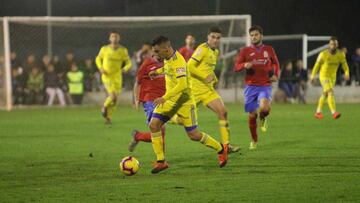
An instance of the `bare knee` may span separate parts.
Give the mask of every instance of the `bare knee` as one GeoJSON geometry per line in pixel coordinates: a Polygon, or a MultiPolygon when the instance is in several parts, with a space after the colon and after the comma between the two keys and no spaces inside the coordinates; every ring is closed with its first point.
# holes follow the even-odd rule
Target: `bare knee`
{"type": "Polygon", "coordinates": [[[195,141],[200,141],[202,136],[201,134],[202,133],[196,130],[191,131],[187,132],[188,137],[192,140],[195,141]]]}
{"type": "Polygon", "coordinates": [[[258,116],[256,112],[250,112],[249,115],[250,118],[257,118],[257,116],[258,116]]]}
{"type": "Polygon", "coordinates": [[[151,132],[156,133],[154,132],[159,132],[161,129],[161,125],[159,123],[155,122],[152,120],[149,124],[149,128],[151,132]]]}

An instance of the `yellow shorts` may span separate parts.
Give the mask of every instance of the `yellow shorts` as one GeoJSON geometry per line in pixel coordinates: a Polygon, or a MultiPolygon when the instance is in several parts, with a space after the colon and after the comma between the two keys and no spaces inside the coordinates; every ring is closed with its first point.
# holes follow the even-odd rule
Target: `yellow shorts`
{"type": "Polygon", "coordinates": [[[155,109],[152,115],[152,117],[158,118],[159,119],[165,123],[166,122],[175,115],[177,115],[182,121],[183,126],[184,126],[187,131],[190,131],[197,128],[197,115],[196,106],[193,104],[178,104],[171,101],[167,101],[162,105],[158,105],[155,109]]]}
{"type": "Polygon", "coordinates": [[[322,86],[323,90],[323,92],[326,92],[334,88],[336,80],[331,78],[320,78],[320,82],[322,86]]]}
{"type": "Polygon", "coordinates": [[[115,93],[115,94],[119,94],[121,93],[121,89],[122,83],[120,78],[113,79],[115,78],[111,77],[108,77],[104,75],[102,75],[102,81],[106,90],[108,94],[115,93]]]}
{"type": "Polygon", "coordinates": [[[204,106],[208,105],[211,102],[217,99],[221,99],[220,95],[215,91],[217,90],[210,90],[210,88],[207,92],[199,94],[195,91],[193,95],[194,95],[196,104],[197,105],[201,102],[204,106]]]}

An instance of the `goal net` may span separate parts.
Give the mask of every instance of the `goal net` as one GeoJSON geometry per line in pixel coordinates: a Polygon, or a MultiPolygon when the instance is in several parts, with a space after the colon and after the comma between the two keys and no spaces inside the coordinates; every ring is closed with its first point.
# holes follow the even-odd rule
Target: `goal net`
{"type": "MultiPolygon", "coordinates": [[[[61,64],[65,63],[65,55],[70,52],[74,54],[74,59],[80,66],[84,64],[84,60],[89,59],[94,60],[101,46],[108,43],[108,35],[109,31],[118,31],[121,35],[121,44],[128,48],[130,57],[136,51],[140,49],[143,43],[148,42],[157,35],[164,35],[170,38],[173,44],[174,48],[178,49],[184,45],[184,38],[186,33],[190,33],[194,35],[196,39],[196,45],[206,41],[207,32],[210,27],[216,25],[222,29],[223,33],[223,37],[236,37],[247,38],[247,30],[250,26],[252,18],[248,15],[229,15],[223,16],[179,16],[157,17],[6,17],[2,18],[1,31],[0,30],[1,38],[0,44],[1,48],[0,55],[4,60],[0,61],[0,106],[10,108],[14,101],[14,92],[11,88],[16,88],[14,82],[10,82],[11,86],[7,86],[6,74],[11,74],[7,71],[13,72],[11,80],[13,81],[17,71],[15,70],[20,66],[27,75],[32,64],[36,64],[42,69],[43,63],[48,56],[57,63],[61,64]],[[7,64],[12,67],[7,67],[7,64]]],[[[233,60],[233,55],[227,58],[227,53],[236,50],[241,46],[244,46],[246,42],[239,44],[232,44],[230,43],[222,44],[221,49],[222,56],[218,71],[223,78],[226,74],[224,74],[229,67],[224,66],[233,60]]],[[[132,79],[137,68],[135,62],[129,77],[124,77],[124,87],[132,87],[132,79]]],[[[19,86],[24,85],[21,77],[17,77],[15,82],[19,86]]],[[[16,103],[26,104],[26,102],[17,98],[16,103]]]]}

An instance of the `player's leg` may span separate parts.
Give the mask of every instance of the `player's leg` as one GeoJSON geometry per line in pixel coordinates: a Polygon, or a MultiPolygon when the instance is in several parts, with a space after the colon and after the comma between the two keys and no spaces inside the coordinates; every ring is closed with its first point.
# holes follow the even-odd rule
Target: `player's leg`
{"type": "Polygon", "coordinates": [[[219,165],[220,167],[224,167],[226,165],[228,157],[227,156],[228,151],[227,146],[227,145],[222,144],[216,140],[211,136],[205,133],[206,132],[201,132],[195,128],[196,129],[186,128],[185,129],[187,133],[187,134],[191,140],[199,142],[204,145],[215,150],[217,152],[219,161],[219,165]]]}
{"type": "Polygon", "coordinates": [[[229,144],[230,140],[230,136],[229,123],[227,117],[227,110],[222,100],[219,95],[215,92],[214,96],[209,95],[208,100],[203,103],[214,112],[217,116],[219,120],[218,122],[219,124],[219,129],[222,141],[223,144],[228,145],[230,153],[239,151],[240,147],[232,145],[229,144]]]}
{"type": "Polygon", "coordinates": [[[327,90],[328,98],[327,96],[328,105],[334,119],[336,119],[340,118],[341,114],[340,113],[336,111],[336,106],[335,102],[334,91],[335,79],[329,79],[329,86],[327,90]]]}
{"type": "Polygon", "coordinates": [[[184,106],[179,109],[178,114],[183,118],[184,122],[184,127],[187,133],[187,134],[191,140],[199,142],[215,150],[218,154],[219,162],[219,166],[223,168],[226,164],[227,160],[227,145],[223,145],[219,142],[214,139],[214,138],[207,134],[198,130],[197,129],[197,116],[196,107],[192,105],[186,105],[188,106],[184,106]]]}
{"type": "Polygon", "coordinates": [[[63,91],[61,88],[57,88],[55,89],[56,93],[56,94],[59,100],[59,102],[61,106],[65,106],[66,105],[64,92],[63,91]]]}
{"type": "Polygon", "coordinates": [[[166,102],[162,105],[159,105],[155,108],[151,119],[149,124],[149,128],[151,133],[151,138],[153,149],[156,155],[157,159],[157,161],[154,167],[151,172],[154,174],[159,172],[168,168],[168,165],[166,161],[165,161],[164,142],[162,130],[163,125],[175,114],[174,111],[174,104],[170,102],[166,102]]]}
{"type": "Polygon", "coordinates": [[[244,100],[245,98],[244,104],[245,112],[249,113],[248,114],[248,125],[251,136],[251,140],[249,149],[255,149],[257,145],[258,140],[257,129],[257,111],[259,107],[258,96],[259,95],[258,88],[254,86],[246,86],[244,90],[244,100]]]}
{"type": "MultiPolygon", "coordinates": [[[[151,132],[147,131],[145,132],[141,132],[137,130],[133,130],[131,134],[132,136],[132,140],[129,145],[129,150],[130,152],[134,151],[135,148],[139,142],[151,142],[151,132]]],[[[155,105],[151,102],[146,102],[142,104],[145,112],[146,119],[146,123],[149,124],[154,110],[155,109],[155,105]]],[[[165,126],[163,126],[162,129],[162,133],[164,144],[165,146],[165,139],[164,141],[165,131],[165,126]]]]}
{"type": "Polygon", "coordinates": [[[271,86],[267,86],[263,87],[258,87],[259,91],[258,99],[259,105],[259,110],[260,126],[262,131],[265,132],[267,131],[267,117],[270,113],[271,108],[270,107],[272,98],[271,94],[272,88],[271,86]]]}
{"type": "Polygon", "coordinates": [[[258,115],[256,111],[252,111],[254,112],[249,112],[248,117],[248,124],[251,136],[251,140],[249,148],[251,150],[253,150],[257,148],[258,137],[257,132],[257,119],[258,115]]]}
{"type": "Polygon", "coordinates": [[[47,96],[48,94],[48,104],[46,105],[51,106],[52,106],[54,101],[55,95],[55,88],[47,87],[46,90],[47,96]]]}
{"type": "Polygon", "coordinates": [[[315,118],[320,119],[322,119],[323,118],[322,109],[325,102],[327,100],[329,87],[329,82],[331,82],[327,79],[320,79],[320,83],[322,87],[323,91],[322,90],[322,95],[320,97],[318,101],[317,110],[316,108],[315,118]]]}

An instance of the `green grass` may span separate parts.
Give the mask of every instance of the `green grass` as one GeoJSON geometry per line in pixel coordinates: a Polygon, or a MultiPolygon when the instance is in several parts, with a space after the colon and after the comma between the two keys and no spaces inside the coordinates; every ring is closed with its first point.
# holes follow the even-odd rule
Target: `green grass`
{"type": "MultiPolygon", "coordinates": [[[[146,130],[143,113],[133,110],[127,106],[121,106],[114,117],[114,124],[111,128],[104,126],[97,108],[34,109],[18,110],[11,112],[0,112],[0,202],[157,202],[254,202],[360,202],[360,106],[356,104],[344,104],[337,107],[344,115],[338,120],[332,120],[329,114],[322,120],[313,119],[314,105],[274,105],[269,120],[269,131],[265,134],[259,133],[259,145],[256,151],[248,151],[249,137],[246,115],[243,111],[243,105],[228,105],[233,143],[239,144],[242,148],[242,155],[231,153],[228,165],[223,169],[218,168],[216,154],[211,150],[198,143],[190,141],[181,127],[169,125],[167,129],[166,142],[167,159],[170,165],[169,170],[154,176],[150,172],[154,158],[151,144],[141,143],[133,154],[127,151],[131,130],[135,128],[146,130]],[[138,158],[141,164],[141,169],[135,176],[127,177],[120,174],[118,167],[120,159],[131,154],[138,158]],[[89,158],[89,153],[94,154],[93,158],[89,158]]],[[[199,128],[219,139],[216,116],[202,107],[199,111],[199,128]]]]}

